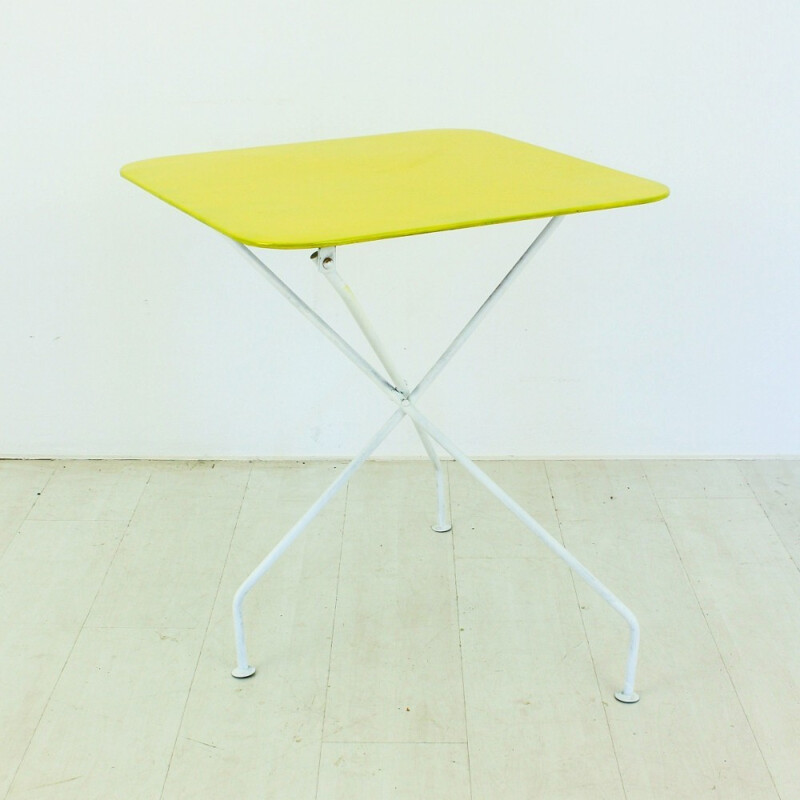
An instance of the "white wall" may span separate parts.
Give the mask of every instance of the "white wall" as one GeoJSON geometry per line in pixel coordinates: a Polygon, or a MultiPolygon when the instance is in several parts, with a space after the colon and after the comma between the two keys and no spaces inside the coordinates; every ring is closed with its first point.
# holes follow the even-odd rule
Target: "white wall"
{"type": "MultiPolygon", "coordinates": [[[[248,267],[220,236],[117,177],[122,163],[156,155],[433,127],[484,128],[666,182],[673,195],[661,204],[569,217],[535,263],[422,403],[467,450],[478,455],[550,456],[798,454],[800,449],[798,186],[800,8],[795,0],[765,3],[626,0],[606,3],[339,0],[233,2],[128,0],[72,3],[3,3],[0,19],[0,336],[0,454],[8,456],[263,457],[350,454],[392,411],[382,397],[248,267]]],[[[531,222],[339,248],[340,269],[364,297],[411,379],[420,375],[542,225],[531,222]]],[[[352,329],[304,252],[267,254],[271,264],[343,330],[352,329]]],[[[405,427],[380,452],[388,456],[420,452],[405,427]]]]}

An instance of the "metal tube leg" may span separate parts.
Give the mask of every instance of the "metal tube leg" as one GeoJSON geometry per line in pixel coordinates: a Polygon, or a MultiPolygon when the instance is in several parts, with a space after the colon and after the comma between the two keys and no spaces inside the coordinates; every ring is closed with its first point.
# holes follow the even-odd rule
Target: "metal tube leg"
{"type": "MultiPolygon", "coordinates": [[[[383,378],[337,333],[315,312],[270,270],[247,246],[237,242],[233,243],[245,256],[293,306],[316,327],[378,387],[396,401],[395,393],[404,394],[413,399],[421,394],[433,381],[455,355],[489,311],[497,302],[561,222],[562,217],[554,217],[547,224],[469,321],[423,378],[410,395],[399,387],[402,381],[396,381],[398,388],[393,387],[383,378]]],[[[348,307],[370,343],[376,351],[389,372],[398,373],[352,292],[335,272],[335,247],[320,249],[315,255],[320,269],[329,279],[348,307]]],[[[433,447],[419,427],[415,425],[428,454],[433,462],[437,477],[437,524],[433,529],[450,530],[450,524],[446,514],[446,481],[433,447]]]]}
{"type": "Polygon", "coordinates": [[[433,466],[435,471],[437,491],[437,522],[431,526],[435,532],[449,532],[452,527],[447,510],[448,506],[447,495],[447,481],[441,461],[426,433],[415,424],[414,426],[433,466]]]}
{"type": "MultiPolygon", "coordinates": [[[[520,506],[487,476],[453,443],[416,409],[414,402],[446,366],[490,309],[555,228],[561,217],[552,219],[410,394],[401,380],[395,387],[387,381],[244,245],[238,245],[252,262],[260,268],[271,283],[285,297],[346,356],[413,421],[424,443],[428,442],[434,454],[431,459],[436,467],[435,452],[428,436],[445,449],[488,489],[555,553],[565,562],[628,623],[630,635],[624,688],[614,695],[620,702],[633,703],[639,699],[634,689],[640,633],[637,619],[625,605],[520,506]]],[[[234,618],[237,634],[238,671],[244,677],[253,673],[247,662],[241,618],[241,602],[251,587],[346,480],[344,473],[288,534],[240,588],[234,603],[234,618]]],[[[385,432],[376,436],[373,449],[369,447],[346,469],[354,471],[398,422],[394,416],[387,424],[385,432]]],[[[437,472],[440,521],[444,513],[444,482],[440,467],[437,472]]]]}
{"type": "MultiPolygon", "coordinates": [[[[399,391],[405,396],[410,395],[407,383],[396,366],[351,288],[342,278],[336,268],[336,247],[321,247],[311,258],[316,260],[319,269],[345,304],[374,352],[399,391]]],[[[431,527],[435,532],[449,532],[452,528],[447,512],[446,477],[440,460],[433,444],[423,429],[414,422],[414,427],[435,470],[437,490],[437,522],[431,527]]]]}
{"type": "Polygon", "coordinates": [[[420,425],[436,442],[453,456],[464,468],[496,497],[524,524],[543,541],[546,546],[565,562],[604,600],[628,623],[630,634],[624,688],[614,694],[620,702],[631,703],[638,701],[639,697],[634,690],[640,633],[639,623],[634,614],[574,556],[550,534],[526,511],[469,459],[464,453],[409,402],[405,400],[401,407],[409,417],[420,425]]]}
{"type": "Polygon", "coordinates": [[[436,471],[437,491],[437,506],[438,522],[432,527],[435,532],[449,532],[452,528],[452,524],[447,513],[447,483],[443,465],[437,456],[434,465],[436,471]]]}
{"type": "Polygon", "coordinates": [[[562,221],[563,217],[558,216],[550,219],[540,233],[492,292],[421,380],[413,392],[420,393],[425,391],[460,349],[474,331],[477,326],[505,293],[527,265],[533,258],[562,221]]]}
{"type": "MultiPolygon", "coordinates": [[[[448,513],[447,478],[441,461],[428,435],[421,427],[414,423],[414,427],[433,466],[435,471],[437,491],[437,522],[430,527],[436,532],[447,532],[453,529],[448,513]]],[[[408,390],[404,383],[403,392],[407,394],[408,390]]]]}
{"type": "Polygon", "coordinates": [[[273,565],[298,536],[347,482],[354,473],[403,419],[403,412],[398,409],[368,443],[358,456],[351,461],[346,468],[271,551],[241,585],[234,596],[233,605],[233,615],[237,660],[237,667],[231,672],[235,678],[246,678],[254,675],[255,669],[249,664],[246,649],[242,610],[244,598],[257,582],[273,565]]]}

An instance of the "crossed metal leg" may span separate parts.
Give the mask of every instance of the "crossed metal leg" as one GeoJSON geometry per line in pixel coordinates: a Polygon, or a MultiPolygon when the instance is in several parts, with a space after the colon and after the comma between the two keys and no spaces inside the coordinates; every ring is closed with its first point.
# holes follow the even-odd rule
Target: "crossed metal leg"
{"type": "MultiPolygon", "coordinates": [[[[408,386],[378,336],[371,323],[351,289],[342,279],[336,269],[334,247],[325,247],[314,253],[312,258],[316,259],[320,270],[346,305],[378,358],[397,389],[407,397],[409,393],[408,386]]],[[[437,522],[431,527],[438,532],[448,532],[452,527],[447,517],[446,485],[442,465],[431,440],[420,425],[415,420],[414,425],[425,450],[435,469],[437,486],[437,522]]]]}
{"type": "Polygon", "coordinates": [[[628,623],[630,633],[624,685],[614,696],[623,703],[635,703],[639,698],[634,689],[640,633],[637,618],[615,595],[517,503],[496,484],[417,408],[416,402],[451,359],[483,318],[554,230],[562,218],[554,216],[509,272],[413,390],[409,390],[352,292],[336,271],[334,247],[321,248],[314,256],[321,271],[344,301],[392,381],[387,381],[335,331],[283,282],[246,246],[236,243],[238,247],[264,275],[274,287],[380,388],[399,407],[361,451],[247,578],[237,591],[232,604],[238,666],[231,673],[239,679],[254,675],[255,669],[248,663],[242,614],[242,604],[247,594],[307,526],[406,416],[411,420],[436,471],[437,485],[437,521],[433,530],[448,531],[451,527],[446,512],[445,484],[442,467],[434,446],[434,442],[444,449],[497,498],[552,551],[560,558],[628,623]]]}

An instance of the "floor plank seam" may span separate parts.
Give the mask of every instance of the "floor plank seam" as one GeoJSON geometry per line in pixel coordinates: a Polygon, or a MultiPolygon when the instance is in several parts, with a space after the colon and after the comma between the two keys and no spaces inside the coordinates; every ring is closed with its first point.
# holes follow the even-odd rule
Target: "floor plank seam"
{"type": "Polygon", "coordinates": [[[443,741],[413,740],[349,740],[323,739],[323,745],[350,745],[357,746],[361,745],[368,746],[379,745],[383,746],[406,745],[430,745],[434,746],[445,745],[468,745],[467,740],[443,741]]]}
{"type": "MultiPolygon", "coordinates": [[[[86,621],[89,617],[105,582],[112,565],[127,534],[146,487],[149,483],[152,472],[148,472],[148,477],[140,493],[128,519],[122,535],[119,539],[101,580],[98,583],[97,589],[81,624],[78,629],[68,652],[63,662],[46,700],[42,707],[42,711],[38,718],[37,723],[13,774],[5,798],[10,797],[14,787],[19,770],[23,764],[43,718],[49,707],[53,696],[61,680],[67,665],[71,658],[77,643],[86,626],[86,621]]],[[[55,473],[55,467],[42,490],[42,494],[55,473]]],[[[35,501],[28,513],[28,516],[35,506],[35,501]]]]}
{"type": "MultiPolygon", "coordinates": [[[[588,633],[578,592],[575,574],[573,570],[569,570],[575,600],[586,644],[588,649],[596,686],[605,721],[609,739],[614,757],[620,786],[624,799],[627,800],[628,795],[618,754],[608,714],[607,704],[603,700],[603,690],[599,677],[596,661],[588,633]]],[[[544,467],[552,504],[556,519],[561,542],[564,547],[569,549],[565,540],[563,528],[546,461],[544,467]]]]}
{"type": "Polygon", "coordinates": [[[0,560],[1,560],[13,542],[19,534],[19,532],[23,526],[29,519],[30,515],[37,503],[39,498],[44,492],[55,474],[55,466],[53,466],[47,479],[41,489],[32,501],[23,518],[16,527],[14,535],[10,537],[2,553],[0,553],[0,560]]]}
{"type": "Polygon", "coordinates": [[[174,739],[158,799],[162,800],[174,758],[189,701],[197,674],[197,670],[201,659],[213,616],[218,600],[226,565],[227,565],[244,503],[252,475],[252,466],[250,464],[246,482],[243,488],[236,519],[232,527],[228,547],[220,569],[218,585],[212,602],[210,606],[204,632],[199,646],[194,668],[185,699],[177,725],[174,739]]]}
{"type": "MultiPolygon", "coordinates": [[[[753,742],[760,756],[765,769],[769,777],[777,798],[781,797],[776,782],[757,736],[746,708],[742,700],[735,682],[718,641],[714,634],[681,553],[669,524],[662,509],[660,499],[651,487],[661,520],[666,529],[676,553],[685,579],[693,596],[701,617],[716,651],[745,720],[753,742]]],[[[650,484],[649,477],[645,476],[649,486],[650,484]]],[[[756,498],[760,508],[761,502],[756,498]]]]}
{"type": "Polygon", "coordinates": [[[324,686],[323,711],[320,732],[320,744],[317,768],[317,778],[315,790],[315,800],[319,795],[323,753],[325,742],[325,729],[327,710],[334,637],[336,628],[336,614],[338,606],[338,602],[341,572],[341,567],[347,518],[350,483],[349,479],[344,487],[344,496],[339,553],[330,632],[330,641],[328,657],[328,667],[324,686]]]}
{"type": "Polygon", "coordinates": [[[464,715],[464,724],[467,766],[467,777],[469,788],[469,798],[472,800],[473,794],[473,789],[469,737],[469,730],[465,679],[462,635],[461,616],[458,585],[458,572],[455,546],[456,528],[453,524],[452,489],[450,482],[450,464],[444,464],[447,477],[448,501],[448,512],[452,527],[450,532],[456,612],[456,621],[458,628],[459,657],[464,715]]]}
{"type": "Polygon", "coordinates": [[[754,498],[764,514],[770,526],[783,547],[785,549],[789,559],[800,573],[800,563],[794,557],[791,551],[785,542],[781,533],[775,525],[769,512],[756,489],[752,485],[747,476],[741,468],[741,466],[737,465],[739,471],[752,493],[754,498]]]}

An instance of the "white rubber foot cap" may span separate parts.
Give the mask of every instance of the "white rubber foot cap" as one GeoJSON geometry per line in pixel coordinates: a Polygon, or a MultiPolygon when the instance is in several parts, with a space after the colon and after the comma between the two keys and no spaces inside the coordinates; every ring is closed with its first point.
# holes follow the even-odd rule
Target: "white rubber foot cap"
{"type": "Polygon", "coordinates": [[[243,669],[238,667],[231,672],[234,678],[241,679],[251,677],[256,671],[254,667],[248,665],[248,666],[243,669]]]}
{"type": "Polygon", "coordinates": [[[630,694],[627,694],[621,691],[617,691],[614,695],[617,700],[623,703],[631,704],[638,702],[640,698],[638,694],[634,692],[630,694]]]}
{"type": "Polygon", "coordinates": [[[436,532],[448,532],[452,530],[452,524],[448,523],[444,525],[435,524],[431,526],[432,530],[436,532]]]}

